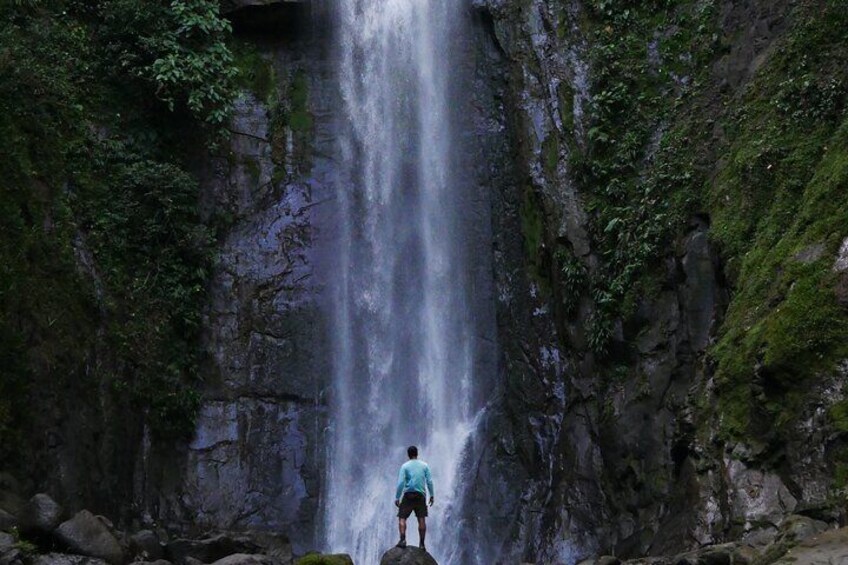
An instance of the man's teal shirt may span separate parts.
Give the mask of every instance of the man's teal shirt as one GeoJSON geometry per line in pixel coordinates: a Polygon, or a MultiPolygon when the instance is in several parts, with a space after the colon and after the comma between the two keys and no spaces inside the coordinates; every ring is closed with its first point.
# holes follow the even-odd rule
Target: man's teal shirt
{"type": "Polygon", "coordinates": [[[429,493],[430,497],[434,497],[434,488],[432,479],[430,469],[427,463],[417,459],[411,459],[401,466],[398,478],[398,482],[396,492],[396,500],[400,500],[403,494],[407,492],[418,492],[426,496],[425,483],[429,493]]]}

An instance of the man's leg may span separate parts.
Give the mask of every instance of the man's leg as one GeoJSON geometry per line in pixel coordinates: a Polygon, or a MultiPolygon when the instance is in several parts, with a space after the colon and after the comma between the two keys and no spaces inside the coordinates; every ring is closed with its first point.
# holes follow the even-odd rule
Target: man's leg
{"type": "Polygon", "coordinates": [[[426,517],[418,517],[418,522],[419,540],[420,538],[419,546],[423,549],[425,548],[426,526],[426,517]]]}
{"type": "Polygon", "coordinates": [[[398,545],[405,545],[406,532],[407,526],[407,518],[399,518],[399,527],[400,541],[398,545]]]}

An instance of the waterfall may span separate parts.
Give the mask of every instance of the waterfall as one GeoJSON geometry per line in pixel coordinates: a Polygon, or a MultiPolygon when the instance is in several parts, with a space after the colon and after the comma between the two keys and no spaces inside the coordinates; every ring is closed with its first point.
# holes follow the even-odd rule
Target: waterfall
{"type": "MultiPolygon", "coordinates": [[[[463,2],[456,0],[338,0],[333,3],[337,21],[338,74],[341,93],[339,152],[333,223],[334,235],[329,268],[333,380],[326,485],[323,496],[325,542],[329,550],[352,553],[356,563],[373,564],[398,539],[393,496],[398,469],[406,459],[406,446],[415,444],[432,468],[437,500],[428,520],[428,548],[444,564],[450,535],[456,536],[458,527],[445,523],[464,446],[480,408],[475,389],[476,330],[472,296],[472,248],[469,176],[456,125],[462,119],[463,97],[454,79],[460,50],[455,40],[463,31],[463,2]]],[[[418,544],[417,528],[413,517],[408,532],[409,544],[418,544]]]]}

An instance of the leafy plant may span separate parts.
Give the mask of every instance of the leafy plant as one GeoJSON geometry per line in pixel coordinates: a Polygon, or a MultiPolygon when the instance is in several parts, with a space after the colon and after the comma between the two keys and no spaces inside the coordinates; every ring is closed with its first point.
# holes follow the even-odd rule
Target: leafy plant
{"type": "Polygon", "coordinates": [[[230,23],[219,16],[219,3],[213,0],[172,0],[170,7],[170,26],[160,35],[148,39],[154,51],[159,55],[148,69],[157,85],[157,96],[168,104],[169,109],[174,110],[176,102],[183,102],[195,116],[216,127],[224,125],[229,119],[235,94],[235,79],[238,72],[233,64],[234,58],[226,42],[227,35],[232,31],[230,23]]]}

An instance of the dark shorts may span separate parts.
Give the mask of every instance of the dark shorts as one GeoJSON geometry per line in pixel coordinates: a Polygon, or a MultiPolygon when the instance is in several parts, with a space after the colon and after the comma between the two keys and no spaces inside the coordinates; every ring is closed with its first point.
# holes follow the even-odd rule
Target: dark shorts
{"type": "Polygon", "coordinates": [[[409,517],[413,511],[414,511],[417,518],[427,517],[428,511],[425,495],[417,492],[408,492],[403,495],[399,508],[398,517],[405,519],[409,517]]]}

